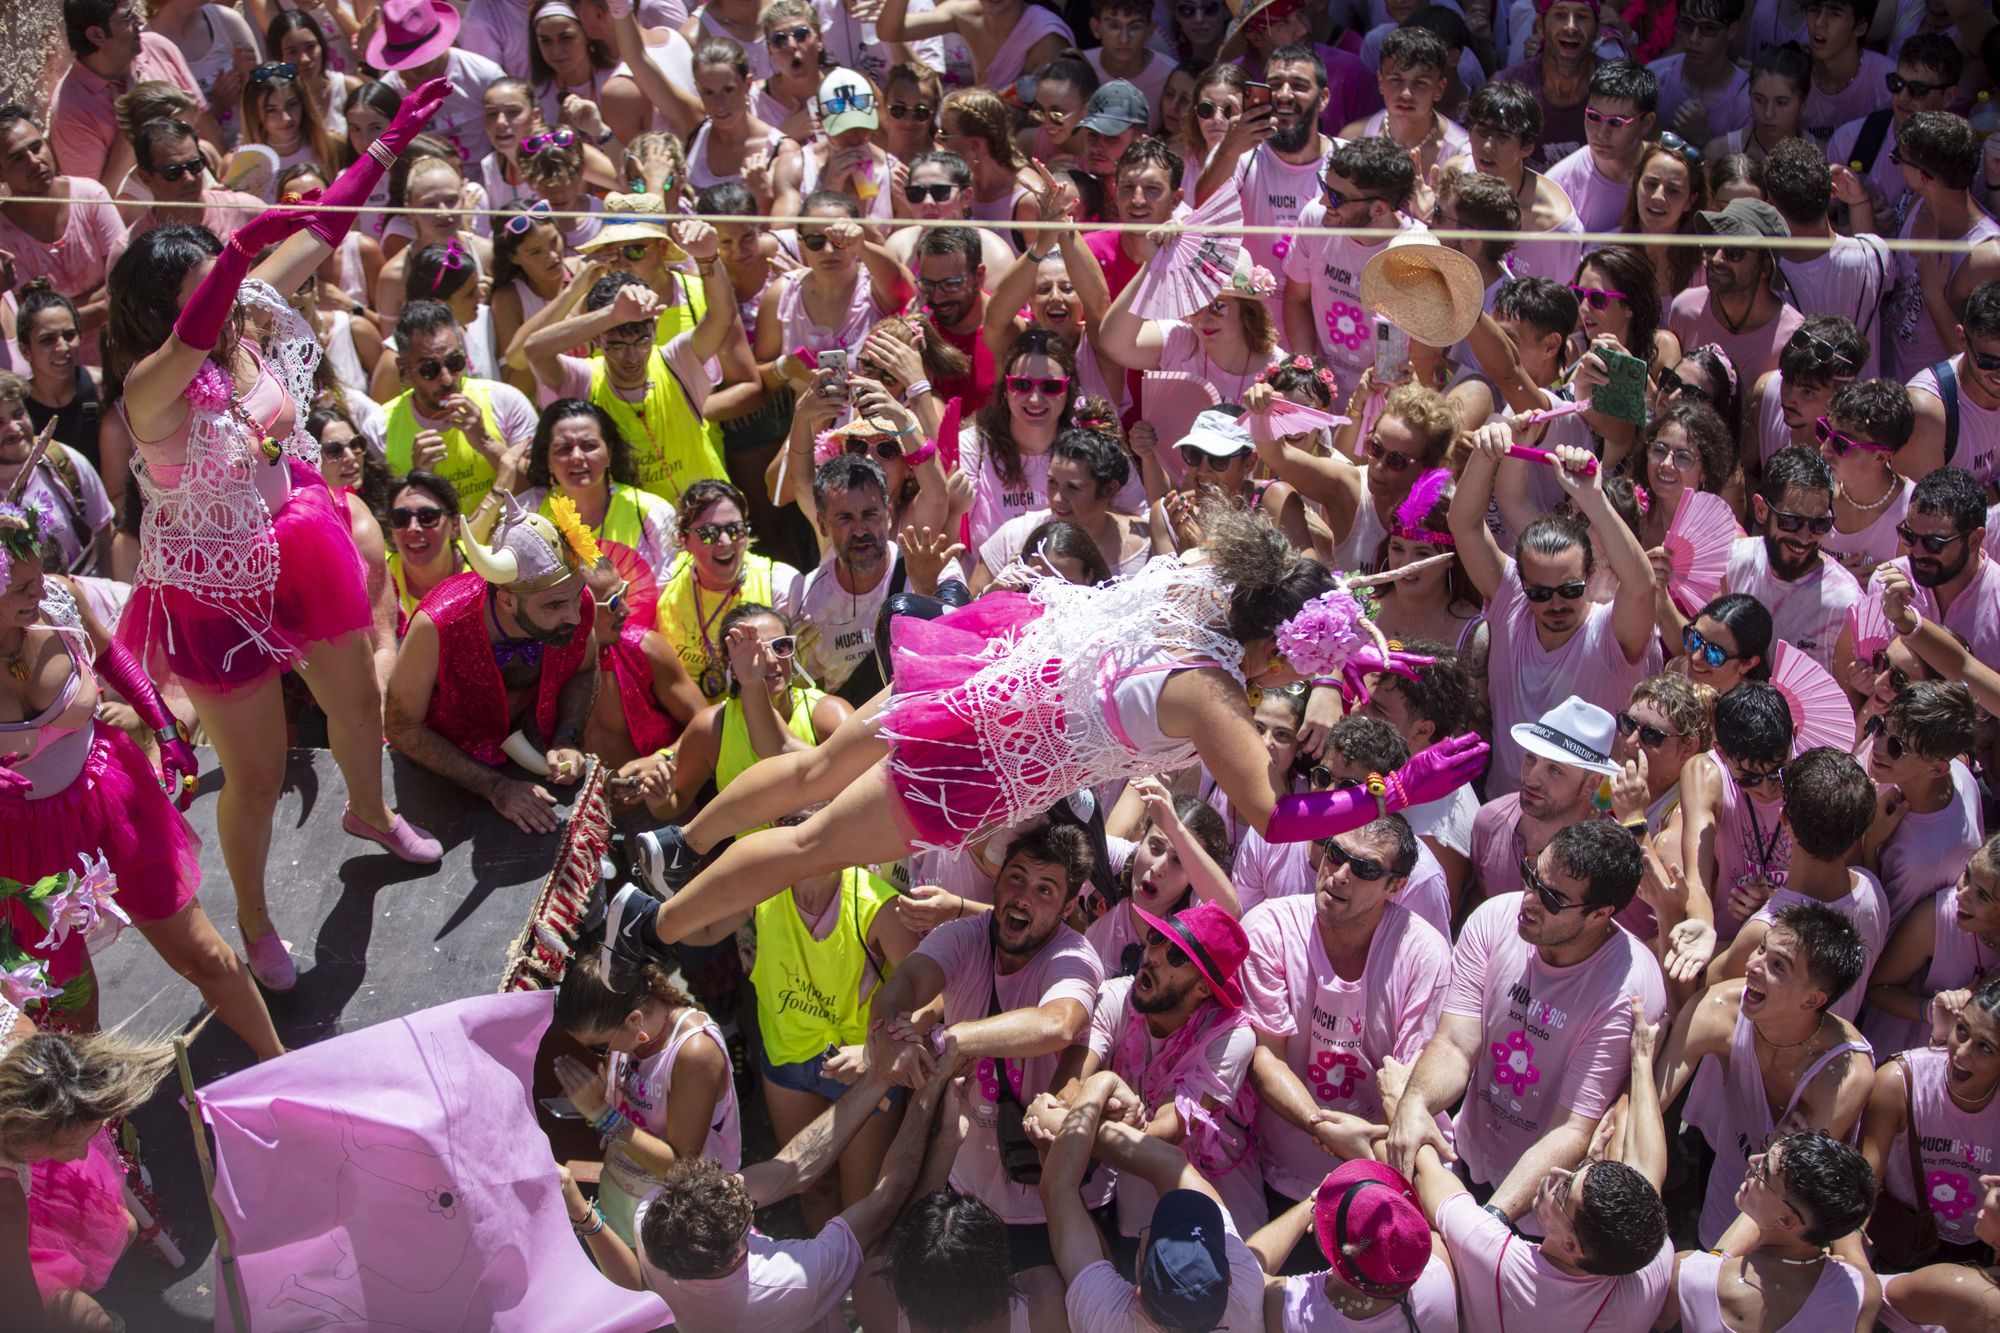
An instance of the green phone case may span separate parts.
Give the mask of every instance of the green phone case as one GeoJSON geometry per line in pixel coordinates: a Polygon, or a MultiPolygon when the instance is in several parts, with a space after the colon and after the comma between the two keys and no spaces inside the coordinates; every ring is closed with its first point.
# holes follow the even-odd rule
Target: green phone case
{"type": "Polygon", "coordinates": [[[1589,404],[1592,410],[1615,419],[1643,425],[1646,412],[1645,396],[1646,376],[1645,364],[1639,357],[1602,347],[1592,350],[1607,364],[1610,380],[1593,391],[1589,404]]]}

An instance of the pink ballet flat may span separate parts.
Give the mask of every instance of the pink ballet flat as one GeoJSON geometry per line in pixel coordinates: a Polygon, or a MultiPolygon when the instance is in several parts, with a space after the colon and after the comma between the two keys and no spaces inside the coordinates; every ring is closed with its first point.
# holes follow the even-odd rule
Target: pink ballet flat
{"type": "Polygon", "coordinates": [[[442,859],[443,849],[440,843],[426,832],[397,815],[387,833],[379,830],[362,820],[349,807],[344,810],[342,823],[344,831],[353,836],[378,843],[403,860],[421,864],[438,862],[442,859]]]}
{"type": "Polygon", "coordinates": [[[250,942],[246,950],[249,965],[255,979],[268,990],[275,992],[290,991],[296,984],[298,975],[295,964],[285,944],[276,933],[272,932],[250,942]]]}

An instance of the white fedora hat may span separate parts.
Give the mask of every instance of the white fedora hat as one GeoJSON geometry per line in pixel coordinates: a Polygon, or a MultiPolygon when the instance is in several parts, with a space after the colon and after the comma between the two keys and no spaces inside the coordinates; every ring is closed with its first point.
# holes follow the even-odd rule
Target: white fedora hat
{"type": "Polygon", "coordinates": [[[1621,767],[1610,757],[1617,724],[1611,713],[1572,694],[1537,721],[1516,724],[1509,730],[1513,740],[1525,750],[1553,762],[1605,775],[1617,774],[1621,767]]]}

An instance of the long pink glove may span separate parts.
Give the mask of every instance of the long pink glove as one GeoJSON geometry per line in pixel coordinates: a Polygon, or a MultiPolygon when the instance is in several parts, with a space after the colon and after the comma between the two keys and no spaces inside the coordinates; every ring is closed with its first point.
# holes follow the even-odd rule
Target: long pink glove
{"type": "Polygon", "coordinates": [[[157,687],[124,643],[114,639],[92,664],[98,676],[129,703],[147,726],[154,730],[160,748],[163,785],[179,810],[185,811],[192,802],[200,766],[183,724],[165,706],[157,687]]]}
{"type": "MultiPolygon", "coordinates": [[[[1484,770],[1489,746],[1476,735],[1468,733],[1443,740],[1413,757],[1394,773],[1386,775],[1381,807],[1389,814],[1445,796],[1479,775],[1484,770]]],[[[1320,792],[1286,794],[1278,801],[1264,836],[1269,843],[1296,842],[1335,836],[1364,826],[1379,817],[1377,797],[1362,785],[1320,792]]]]}
{"type": "Polygon", "coordinates": [[[235,309],[238,294],[257,254],[306,227],[314,215],[294,208],[274,208],[265,211],[239,229],[223,247],[209,273],[195,291],[175,322],[174,333],[186,345],[207,351],[215,348],[224,326],[235,309]]]}
{"type": "MultiPolygon", "coordinates": [[[[393,120],[375,142],[387,151],[379,156],[373,145],[335,179],[317,199],[320,204],[354,208],[364,205],[390,164],[429,123],[452,91],[448,78],[441,77],[425,83],[405,97],[393,120]]],[[[323,211],[312,214],[305,228],[331,247],[339,246],[360,214],[346,211],[323,211]]]]}
{"type": "Polygon", "coordinates": [[[1341,666],[1341,691],[1345,707],[1351,709],[1369,702],[1370,694],[1366,684],[1366,677],[1373,674],[1390,673],[1414,680],[1418,679],[1417,668],[1434,663],[1435,657],[1405,652],[1392,647],[1385,659],[1378,647],[1370,643],[1351,652],[1341,666]]]}

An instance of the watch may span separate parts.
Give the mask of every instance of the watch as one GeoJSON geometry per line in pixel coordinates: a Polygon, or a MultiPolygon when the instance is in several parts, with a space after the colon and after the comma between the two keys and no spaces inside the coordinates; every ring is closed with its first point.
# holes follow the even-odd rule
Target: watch
{"type": "Polygon", "coordinates": [[[1483,1210],[1494,1217],[1510,1230],[1513,1230],[1513,1221],[1506,1211],[1494,1204],[1490,1203],[1483,1206],[1483,1210]]]}
{"type": "Polygon", "coordinates": [[[616,137],[614,131],[607,126],[602,133],[595,137],[594,142],[601,147],[614,141],[616,137]]]}

